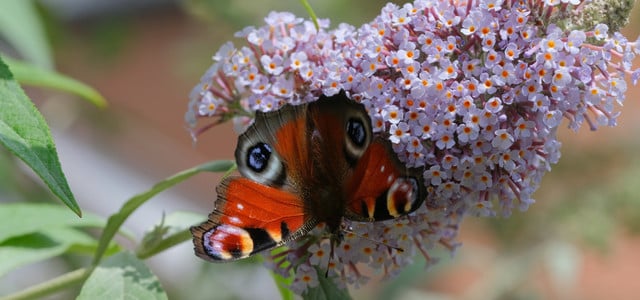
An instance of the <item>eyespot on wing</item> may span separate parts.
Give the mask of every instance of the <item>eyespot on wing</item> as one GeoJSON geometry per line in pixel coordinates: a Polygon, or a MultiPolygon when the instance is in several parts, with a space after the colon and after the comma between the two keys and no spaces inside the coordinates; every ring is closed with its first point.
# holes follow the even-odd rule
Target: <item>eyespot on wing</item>
{"type": "Polygon", "coordinates": [[[261,251],[273,248],[304,233],[310,229],[309,223],[311,218],[305,214],[302,200],[295,195],[288,192],[254,182],[246,178],[236,177],[230,177],[222,181],[218,188],[218,197],[214,211],[209,216],[209,220],[191,229],[196,254],[203,259],[215,262],[221,262],[241,259],[261,251]]]}

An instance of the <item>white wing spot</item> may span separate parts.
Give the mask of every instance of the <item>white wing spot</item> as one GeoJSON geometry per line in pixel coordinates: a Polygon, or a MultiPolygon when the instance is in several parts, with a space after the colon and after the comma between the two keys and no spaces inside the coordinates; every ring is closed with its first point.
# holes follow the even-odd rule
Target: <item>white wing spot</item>
{"type": "Polygon", "coordinates": [[[380,167],[380,171],[381,173],[385,171],[385,165],[383,165],[380,167]]]}
{"type": "Polygon", "coordinates": [[[240,203],[237,204],[237,209],[239,210],[243,210],[244,208],[244,206],[240,203]]]}
{"type": "Polygon", "coordinates": [[[390,183],[393,181],[394,181],[394,177],[393,175],[389,175],[387,179],[387,182],[390,183]]]}

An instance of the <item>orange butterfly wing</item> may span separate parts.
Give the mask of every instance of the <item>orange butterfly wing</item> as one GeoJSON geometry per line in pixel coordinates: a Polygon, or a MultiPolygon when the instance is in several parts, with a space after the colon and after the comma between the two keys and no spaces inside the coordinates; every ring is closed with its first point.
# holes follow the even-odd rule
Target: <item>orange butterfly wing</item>
{"type": "Polygon", "coordinates": [[[199,257],[211,261],[225,261],[241,259],[258,252],[276,247],[305,233],[315,226],[316,222],[306,218],[302,201],[295,195],[285,191],[256,183],[248,179],[240,177],[233,177],[224,179],[217,189],[218,197],[215,210],[209,215],[209,220],[201,225],[192,227],[191,231],[193,235],[196,253],[199,257]]]}
{"type": "Polygon", "coordinates": [[[421,172],[413,169],[408,169],[402,165],[390,146],[389,141],[377,137],[371,143],[358,162],[346,186],[347,199],[346,216],[357,221],[376,221],[392,219],[409,213],[416,210],[422,203],[426,197],[421,172]]]}

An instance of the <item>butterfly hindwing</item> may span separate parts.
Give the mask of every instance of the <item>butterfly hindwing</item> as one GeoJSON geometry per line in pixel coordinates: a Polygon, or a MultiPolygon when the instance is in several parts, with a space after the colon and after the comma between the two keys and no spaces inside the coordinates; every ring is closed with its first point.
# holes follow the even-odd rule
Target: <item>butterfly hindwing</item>
{"type": "Polygon", "coordinates": [[[396,218],[416,210],[422,203],[426,195],[422,178],[421,172],[413,169],[408,169],[402,165],[391,148],[388,140],[378,137],[371,143],[358,162],[346,186],[347,199],[346,212],[347,217],[355,220],[370,221],[386,220],[396,218]]]}
{"type": "Polygon", "coordinates": [[[288,192],[254,182],[243,177],[231,177],[226,179],[217,187],[218,195],[215,209],[209,216],[209,220],[198,226],[192,227],[192,231],[196,253],[200,257],[210,261],[224,261],[235,260],[247,257],[255,253],[281,245],[304,234],[314,226],[316,222],[305,215],[302,201],[295,195],[288,192]]]}

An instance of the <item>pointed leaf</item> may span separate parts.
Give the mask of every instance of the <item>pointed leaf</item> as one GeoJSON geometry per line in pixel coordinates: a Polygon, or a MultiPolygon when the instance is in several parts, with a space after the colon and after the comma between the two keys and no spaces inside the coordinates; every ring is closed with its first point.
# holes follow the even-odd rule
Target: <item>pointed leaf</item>
{"type": "Polygon", "coordinates": [[[0,243],[0,277],[10,271],[16,268],[33,263],[55,257],[74,249],[78,250],[82,249],[89,250],[94,249],[97,245],[97,240],[82,232],[71,228],[54,228],[43,230],[42,232],[30,234],[12,238],[0,243]]]}
{"type": "Polygon", "coordinates": [[[47,70],[21,61],[11,59],[4,57],[5,61],[14,75],[15,79],[22,84],[51,88],[71,93],[76,95],[90,102],[99,108],[105,108],[107,103],[103,96],[91,87],[79,81],[56,72],[47,70]]]}
{"type": "Polygon", "coordinates": [[[54,194],[73,211],[80,216],[81,211],[69,187],[61,168],[54,143],[49,129],[44,119],[24,92],[15,81],[7,66],[0,60],[0,143],[22,160],[40,177],[54,194]]]}
{"type": "Polygon", "coordinates": [[[83,286],[77,299],[79,300],[90,299],[132,299],[169,299],[156,276],[148,269],[146,265],[132,254],[128,252],[122,252],[110,257],[96,267],[83,286]]]}
{"type": "Polygon", "coordinates": [[[87,214],[80,219],[63,207],[57,205],[41,203],[8,203],[6,204],[0,204],[0,243],[10,238],[41,232],[47,229],[69,227],[81,228],[88,227],[102,227],[107,221],[97,216],[91,214],[87,214]]]}
{"type": "Polygon", "coordinates": [[[139,258],[144,259],[150,257],[171,247],[191,239],[190,227],[203,222],[207,218],[203,215],[189,212],[180,212],[179,211],[170,214],[162,220],[161,224],[157,225],[151,230],[145,234],[142,242],[136,250],[136,254],[139,258]]]}

